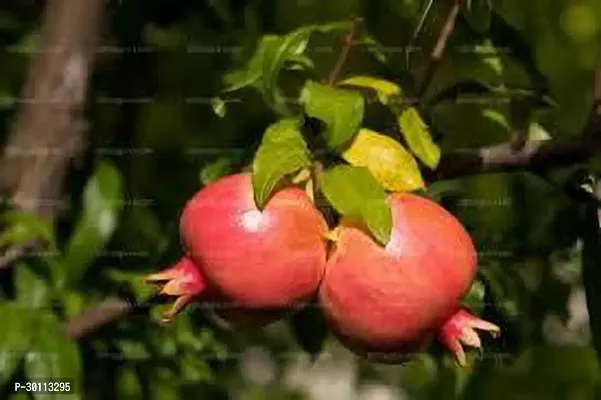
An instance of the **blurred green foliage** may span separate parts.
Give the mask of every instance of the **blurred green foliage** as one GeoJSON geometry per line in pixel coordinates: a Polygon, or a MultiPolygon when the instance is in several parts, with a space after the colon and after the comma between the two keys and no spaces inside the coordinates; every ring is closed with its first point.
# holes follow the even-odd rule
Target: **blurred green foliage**
{"type": "MultiPolygon", "coordinates": [[[[404,365],[379,365],[355,358],[326,335],[320,315],[301,314],[258,331],[225,332],[201,312],[193,308],[179,317],[173,327],[165,327],[145,316],[133,317],[74,344],[60,334],[60,323],[111,295],[145,298],[149,291],[140,282],[143,275],[179,259],[178,217],[185,200],[203,185],[250,163],[268,126],[299,109],[296,100],[307,80],[322,81],[333,67],[353,15],[365,18],[363,32],[343,68],[341,78],[362,75],[384,78],[412,91],[449,9],[451,1],[394,0],[329,2],[312,0],[214,1],[115,0],[107,2],[109,40],[123,51],[103,53],[94,77],[88,117],[91,128],[86,162],[69,177],[70,212],[54,228],[30,215],[15,214],[5,201],[0,245],[43,239],[44,249],[21,259],[12,269],[0,271],[0,317],[4,322],[0,335],[0,398],[21,399],[33,396],[12,394],[12,382],[29,378],[72,378],[84,398],[153,399],[268,399],[351,398],[349,394],[376,384],[405,393],[410,399],[592,399],[601,379],[593,343],[600,343],[598,291],[599,228],[590,205],[583,205],[534,175],[518,173],[479,176],[434,183],[428,192],[462,220],[474,238],[480,257],[479,275],[464,303],[503,328],[499,340],[485,340],[483,353],[470,352],[471,366],[462,370],[436,348],[404,365]],[[588,297],[574,309],[570,304],[585,289],[588,297]]],[[[427,113],[423,116],[442,150],[508,141],[516,122],[515,105],[529,104],[532,139],[565,138],[579,134],[592,105],[592,72],[601,41],[601,5],[598,0],[472,0],[464,4],[446,55],[425,97],[427,113]]],[[[0,38],[3,48],[0,82],[0,144],[6,141],[39,27],[41,4],[32,0],[4,0],[0,10],[0,38]]],[[[337,115],[330,126],[335,147],[357,129],[351,96],[329,104],[337,115]]],[[[366,100],[365,117],[373,129],[399,134],[396,119],[371,118],[377,105],[366,100]]],[[[552,177],[564,181],[574,169],[565,168],[552,177]]],[[[323,113],[323,100],[315,99],[315,117],[323,113]]]]}

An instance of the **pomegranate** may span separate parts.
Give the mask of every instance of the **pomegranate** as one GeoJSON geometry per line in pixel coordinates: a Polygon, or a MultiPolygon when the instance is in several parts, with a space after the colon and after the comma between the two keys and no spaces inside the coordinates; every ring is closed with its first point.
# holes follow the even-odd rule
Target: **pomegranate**
{"type": "Polygon", "coordinates": [[[475,277],[477,265],[476,251],[469,235],[454,216],[436,203],[420,196],[407,193],[391,194],[388,199],[393,215],[393,227],[390,240],[386,246],[379,245],[360,224],[349,220],[343,220],[339,226],[335,246],[327,264],[319,295],[326,316],[335,334],[350,350],[378,361],[396,361],[407,358],[422,349],[430,337],[437,336],[444,346],[453,352],[459,364],[465,365],[466,360],[462,344],[480,347],[480,340],[474,328],[498,334],[499,330],[497,326],[474,316],[460,306],[460,300],[469,288],[475,277]]]}
{"type": "Polygon", "coordinates": [[[186,255],[174,265],[158,273],[145,277],[148,282],[165,283],[161,293],[178,297],[173,307],[165,316],[165,320],[170,320],[193,300],[202,300],[225,306],[214,310],[223,317],[244,323],[267,322],[278,316],[285,309],[309,298],[316,293],[323,275],[326,262],[327,223],[303,189],[291,186],[275,191],[261,211],[254,202],[251,173],[242,173],[223,178],[201,189],[186,204],[180,219],[180,232],[186,255]]]}

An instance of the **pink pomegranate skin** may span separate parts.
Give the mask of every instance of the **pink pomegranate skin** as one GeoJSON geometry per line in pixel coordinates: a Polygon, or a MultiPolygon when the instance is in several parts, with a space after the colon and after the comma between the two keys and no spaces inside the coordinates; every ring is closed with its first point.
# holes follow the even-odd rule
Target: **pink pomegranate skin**
{"type": "MultiPolygon", "coordinates": [[[[476,251],[469,235],[455,217],[436,203],[420,196],[407,193],[391,194],[388,199],[393,215],[393,228],[389,243],[383,248],[357,224],[345,220],[341,225],[336,247],[328,261],[324,278],[319,293],[321,303],[334,331],[341,341],[354,352],[362,354],[395,354],[400,357],[417,352],[427,339],[435,335],[458,312],[460,299],[469,288],[476,274],[477,262],[476,251]]],[[[446,338],[449,343],[460,339],[464,325],[459,330],[447,329],[454,336],[446,338]]]]}
{"type": "Polygon", "coordinates": [[[324,272],[326,261],[326,240],[327,224],[304,191],[292,186],[275,191],[262,211],[257,208],[254,199],[250,172],[226,177],[205,187],[194,195],[185,206],[181,219],[180,232],[189,257],[207,282],[232,303],[237,304],[242,310],[257,308],[275,309],[285,307],[310,297],[317,291],[324,272]]]}

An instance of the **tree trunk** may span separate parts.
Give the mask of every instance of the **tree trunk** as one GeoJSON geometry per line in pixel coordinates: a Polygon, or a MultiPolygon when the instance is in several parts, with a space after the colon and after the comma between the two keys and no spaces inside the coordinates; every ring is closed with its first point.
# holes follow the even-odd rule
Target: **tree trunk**
{"type": "Polygon", "coordinates": [[[61,198],[63,184],[72,161],[83,152],[86,142],[86,122],[84,116],[89,77],[96,54],[106,4],[106,0],[48,0],[38,47],[34,50],[27,81],[18,103],[20,107],[15,119],[13,129],[0,160],[0,189],[10,194],[12,205],[20,210],[32,212],[53,222],[60,208],[67,205],[61,198]]]}

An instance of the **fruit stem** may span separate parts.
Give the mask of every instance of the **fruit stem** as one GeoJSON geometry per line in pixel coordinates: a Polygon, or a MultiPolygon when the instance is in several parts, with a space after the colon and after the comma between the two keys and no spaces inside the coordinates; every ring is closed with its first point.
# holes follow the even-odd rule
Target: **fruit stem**
{"type": "Polygon", "coordinates": [[[311,172],[309,168],[303,168],[303,169],[299,171],[297,175],[292,179],[292,183],[296,185],[301,184],[311,178],[311,172]]]}
{"type": "Polygon", "coordinates": [[[318,161],[315,161],[312,166],[310,170],[310,176],[311,176],[310,180],[311,184],[307,186],[307,190],[310,190],[312,194],[311,197],[315,204],[315,199],[319,199],[321,187],[320,189],[320,182],[324,173],[324,167],[322,163],[318,161]]]}
{"type": "Polygon", "coordinates": [[[340,228],[339,226],[325,233],[324,234],[324,238],[332,242],[336,242],[339,240],[340,232],[340,228]]]}
{"type": "Polygon", "coordinates": [[[305,191],[307,195],[313,204],[315,204],[315,187],[314,182],[312,179],[308,179],[305,186],[305,191]]]}
{"type": "Polygon", "coordinates": [[[292,179],[292,183],[295,185],[304,185],[304,190],[309,198],[314,205],[315,203],[315,184],[313,175],[312,168],[302,168],[292,179]]]}

